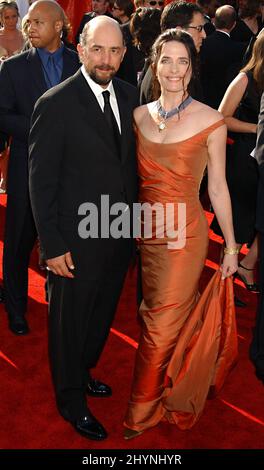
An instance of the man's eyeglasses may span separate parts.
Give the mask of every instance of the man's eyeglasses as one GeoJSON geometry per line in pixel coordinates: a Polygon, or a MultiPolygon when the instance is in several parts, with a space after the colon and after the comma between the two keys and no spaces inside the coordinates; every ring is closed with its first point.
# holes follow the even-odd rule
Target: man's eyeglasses
{"type": "Polygon", "coordinates": [[[196,29],[200,34],[204,29],[204,25],[199,25],[197,26],[188,26],[187,29],[191,28],[192,29],[196,29]]]}
{"type": "Polygon", "coordinates": [[[153,0],[151,0],[148,2],[150,6],[156,6],[154,5],[164,6],[164,1],[160,0],[159,1],[153,0]]]}

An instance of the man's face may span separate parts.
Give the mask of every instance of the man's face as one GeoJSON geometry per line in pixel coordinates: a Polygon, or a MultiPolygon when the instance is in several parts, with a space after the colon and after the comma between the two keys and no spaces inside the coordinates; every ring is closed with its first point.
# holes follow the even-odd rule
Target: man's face
{"type": "Polygon", "coordinates": [[[88,31],[87,44],[84,46],[79,45],[77,46],[80,58],[88,74],[93,80],[104,88],[106,88],[108,84],[112,79],[118,70],[123,59],[126,49],[123,44],[123,40],[122,35],[118,28],[111,25],[103,25],[88,31]]]}
{"type": "Polygon", "coordinates": [[[27,29],[30,41],[33,46],[39,48],[44,48],[51,52],[55,51],[58,47],[58,43],[63,23],[61,20],[58,20],[53,10],[47,8],[46,4],[40,4],[35,6],[35,8],[33,3],[33,7],[28,11],[27,29]]]}
{"type": "Polygon", "coordinates": [[[92,11],[99,15],[105,14],[108,8],[109,4],[109,2],[104,0],[92,0],[92,11]]]}
{"type": "Polygon", "coordinates": [[[199,52],[202,44],[203,39],[206,37],[206,34],[203,27],[204,27],[205,21],[203,15],[200,13],[194,13],[192,20],[189,26],[185,28],[191,35],[193,39],[197,52],[199,52]]]}

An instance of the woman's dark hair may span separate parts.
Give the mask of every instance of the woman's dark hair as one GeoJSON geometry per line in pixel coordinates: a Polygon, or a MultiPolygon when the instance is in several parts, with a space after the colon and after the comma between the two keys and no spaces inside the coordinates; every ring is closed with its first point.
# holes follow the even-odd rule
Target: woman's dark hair
{"type": "Polygon", "coordinates": [[[153,77],[153,88],[152,93],[153,99],[157,99],[160,95],[160,86],[158,80],[156,76],[157,66],[159,59],[161,55],[163,45],[169,42],[174,41],[180,43],[184,45],[187,51],[189,57],[191,70],[192,71],[190,83],[188,84],[187,91],[192,95],[193,86],[193,82],[197,76],[197,52],[192,38],[190,34],[185,31],[178,29],[169,29],[161,34],[156,40],[152,48],[151,57],[151,61],[153,77]]]}
{"type": "Polygon", "coordinates": [[[152,46],[155,40],[160,33],[160,26],[161,12],[159,9],[155,9],[147,7],[139,7],[132,15],[130,21],[130,31],[133,37],[133,41],[134,45],[138,47],[144,54],[147,58],[149,56],[152,46]]]}
{"type": "Polygon", "coordinates": [[[130,0],[116,0],[115,3],[120,9],[120,10],[124,11],[125,15],[129,18],[130,18],[134,10],[134,5],[132,1],[130,0]]]}
{"type": "Polygon", "coordinates": [[[246,65],[240,72],[245,72],[252,71],[254,80],[255,80],[258,89],[261,94],[264,90],[264,32],[261,32],[258,36],[254,45],[251,58],[246,65]]]}

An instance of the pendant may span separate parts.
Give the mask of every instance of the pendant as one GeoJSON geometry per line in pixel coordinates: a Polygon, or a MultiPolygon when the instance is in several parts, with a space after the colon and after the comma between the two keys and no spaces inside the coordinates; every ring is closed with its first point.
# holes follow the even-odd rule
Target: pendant
{"type": "Polygon", "coordinates": [[[158,126],[159,132],[163,131],[166,127],[165,122],[163,121],[161,122],[160,122],[158,126]]]}

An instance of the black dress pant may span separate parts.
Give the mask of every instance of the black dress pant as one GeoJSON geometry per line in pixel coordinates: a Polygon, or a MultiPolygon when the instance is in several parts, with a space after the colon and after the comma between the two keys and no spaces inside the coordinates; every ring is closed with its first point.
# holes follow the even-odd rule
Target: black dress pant
{"type": "Polygon", "coordinates": [[[17,195],[9,194],[7,201],[6,218],[4,239],[3,262],[3,272],[5,295],[5,307],[7,312],[10,317],[23,317],[27,311],[28,288],[28,271],[30,256],[37,237],[36,229],[32,213],[30,202],[28,195],[23,197],[17,195]]]}
{"type": "Polygon", "coordinates": [[[253,339],[250,348],[250,355],[251,359],[255,366],[258,375],[264,378],[264,234],[260,232],[259,238],[260,260],[260,291],[261,291],[258,309],[255,326],[253,334],[253,339]]]}
{"type": "Polygon", "coordinates": [[[58,408],[65,418],[67,409],[67,418],[74,420],[86,414],[87,408],[85,396],[85,391],[87,384],[88,370],[95,367],[105,344],[114,316],[122,289],[129,262],[129,255],[123,263],[119,263],[118,269],[104,271],[100,279],[92,280],[84,280],[79,278],[71,279],[61,277],[49,272],[48,276],[49,304],[49,347],[51,368],[58,408]]]}

